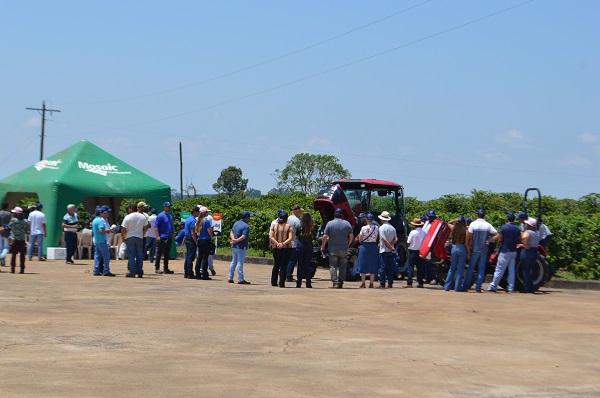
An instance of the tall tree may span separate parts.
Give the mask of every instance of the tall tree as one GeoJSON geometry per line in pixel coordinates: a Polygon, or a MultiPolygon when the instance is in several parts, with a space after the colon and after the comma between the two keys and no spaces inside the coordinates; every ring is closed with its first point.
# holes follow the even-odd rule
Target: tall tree
{"type": "Polygon", "coordinates": [[[334,180],[350,177],[350,172],[342,166],[338,159],[332,155],[315,155],[307,153],[302,153],[294,155],[286,164],[286,167],[282,170],[276,169],[274,175],[277,180],[278,188],[291,191],[295,190],[313,194],[317,193],[320,187],[329,183],[334,180]]]}
{"type": "Polygon", "coordinates": [[[229,166],[221,171],[221,173],[216,183],[213,184],[213,189],[218,193],[232,195],[238,195],[243,196],[245,191],[247,187],[248,179],[242,179],[242,171],[240,168],[233,166],[229,166]]]}

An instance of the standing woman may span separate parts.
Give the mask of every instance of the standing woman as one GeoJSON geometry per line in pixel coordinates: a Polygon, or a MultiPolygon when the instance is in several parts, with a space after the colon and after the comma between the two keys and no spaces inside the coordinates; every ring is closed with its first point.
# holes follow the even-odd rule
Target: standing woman
{"type": "Polygon", "coordinates": [[[287,266],[292,254],[292,249],[291,244],[293,237],[292,227],[287,224],[288,214],[284,211],[279,213],[277,221],[272,227],[270,231],[269,238],[270,242],[273,247],[274,266],[272,270],[271,281],[271,286],[277,286],[277,279],[279,274],[279,287],[284,289],[285,285],[287,266]]]}
{"type": "Polygon", "coordinates": [[[301,287],[302,279],[306,279],[306,288],[312,288],[311,279],[312,275],[311,264],[311,260],[313,252],[313,237],[314,221],[312,215],[308,212],[304,212],[300,221],[300,226],[296,234],[298,241],[297,247],[296,248],[298,256],[297,280],[296,285],[297,289],[301,287]]]}
{"type": "Polygon", "coordinates": [[[66,207],[68,211],[63,218],[62,225],[64,232],[64,237],[66,245],[66,264],[74,264],[72,257],[76,251],[77,245],[77,228],[79,220],[76,212],[76,207],[74,204],[70,204],[66,207]]]}
{"type": "Polygon", "coordinates": [[[452,245],[450,266],[446,278],[446,282],[444,286],[445,291],[449,291],[454,283],[454,289],[456,292],[460,292],[462,287],[462,278],[467,256],[466,241],[466,236],[467,228],[465,218],[461,215],[455,219],[448,222],[449,227],[452,231],[451,235],[452,245]],[[455,272],[456,274],[456,280],[454,281],[455,272]]]}
{"type": "Polygon", "coordinates": [[[9,223],[10,232],[9,241],[12,241],[10,251],[12,255],[11,260],[11,273],[15,273],[16,261],[16,257],[17,253],[20,254],[20,273],[23,274],[25,269],[26,239],[28,233],[29,235],[29,228],[28,224],[24,219],[23,211],[21,207],[15,207],[12,211],[14,216],[9,223]]]}
{"type": "Polygon", "coordinates": [[[208,275],[208,259],[210,252],[210,245],[213,235],[213,229],[211,221],[208,215],[208,209],[203,206],[200,208],[200,212],[192,236],[198,247],[199,253],[195,266],[196,279],[210,280],[211,279],[208,275]],[[200,272],[201,268],[203,272],[200,272]]]}
{"type": "Polygon", "coordinates": [[[538,255],[538,246],[541,239],[537,226],[537,219],[530,218],[525,222],[526,228],[522,235],[523,250],[522,248],[520,255],[521,266],[523,273],[524,293],[533,293],[534,290],[532,278],[532,269],[538,255]]]}
{"type": "Polygon", "coordinates": [[[358,239],[360,243],[358,259],[358,271],[360,274],[362,282],[360,288],[366,288],[366,275],[369,274],[370,278],[370,283],[369,288],[374,288],[374,279],[379,267],[379,251],[377,246],[377,242],[379,235],[379,228],[373,222],[373,215],[369,212],[366,216],[366,224],[361,229],[358,239]]]}

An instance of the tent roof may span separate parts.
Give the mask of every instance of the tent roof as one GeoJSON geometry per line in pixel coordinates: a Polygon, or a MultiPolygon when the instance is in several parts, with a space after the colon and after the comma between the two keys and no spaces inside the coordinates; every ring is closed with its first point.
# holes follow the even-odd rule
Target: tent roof
{"type": "Polygon", "coordinates": [[[35,192],[58,185],[70,191],[71,196],[82,196],[113,197],[118,196],[137,197],[154,196],[159,191],[163,196],[166,188],[170,194],[169,186],[145,174],[110,154],[89,141],[83,140],[45,159],[22,171],[0,180],[0,187],[4,190],[9,190],[15,192],[35,192]]]}

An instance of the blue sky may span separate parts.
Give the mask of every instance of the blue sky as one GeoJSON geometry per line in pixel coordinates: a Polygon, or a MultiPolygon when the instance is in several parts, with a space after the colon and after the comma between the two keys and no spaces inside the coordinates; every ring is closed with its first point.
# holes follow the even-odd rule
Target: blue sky
{"type": "Polygon", "coordinates": [[[135,167],[179,190],[179,142],[183,142],[184,176],[202,193],[214,193],[212,186],[223,168],[233,165],[241,168],[251,187],[267,192],[277,184],[271,174],[298,152],[334,154],[355,178],[388,179],[405,185],[406,194],[425,200],[452,193],[469,193],[472,189],[519,193],[528,187],[539,187],[545,195],[574,198],[600,191],[600,24],[600,2],[592,0],[538,0],[525,3],[519,0],[277,1],[249,1],[41,2],[3,2],[0,17],[1,74],[0,133],[4,153],[0,160],[0,179],[23,169],[39,160],[40,115],[24,108],[45,106],[62,111],[48,116],[44,155],[48,156],[85,138],[135,167]]]}

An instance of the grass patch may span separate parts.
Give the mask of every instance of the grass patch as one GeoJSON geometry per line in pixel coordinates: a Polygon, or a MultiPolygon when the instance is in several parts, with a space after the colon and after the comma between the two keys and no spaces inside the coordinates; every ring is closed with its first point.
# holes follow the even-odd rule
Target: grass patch
{"type": "Polygon", "coordinates": [[[559,270],[555,272],[555,277],[561,278],[569,280],[584,280],[581,278],[579,278],[570,272],[562,270],[559,270]]]}

